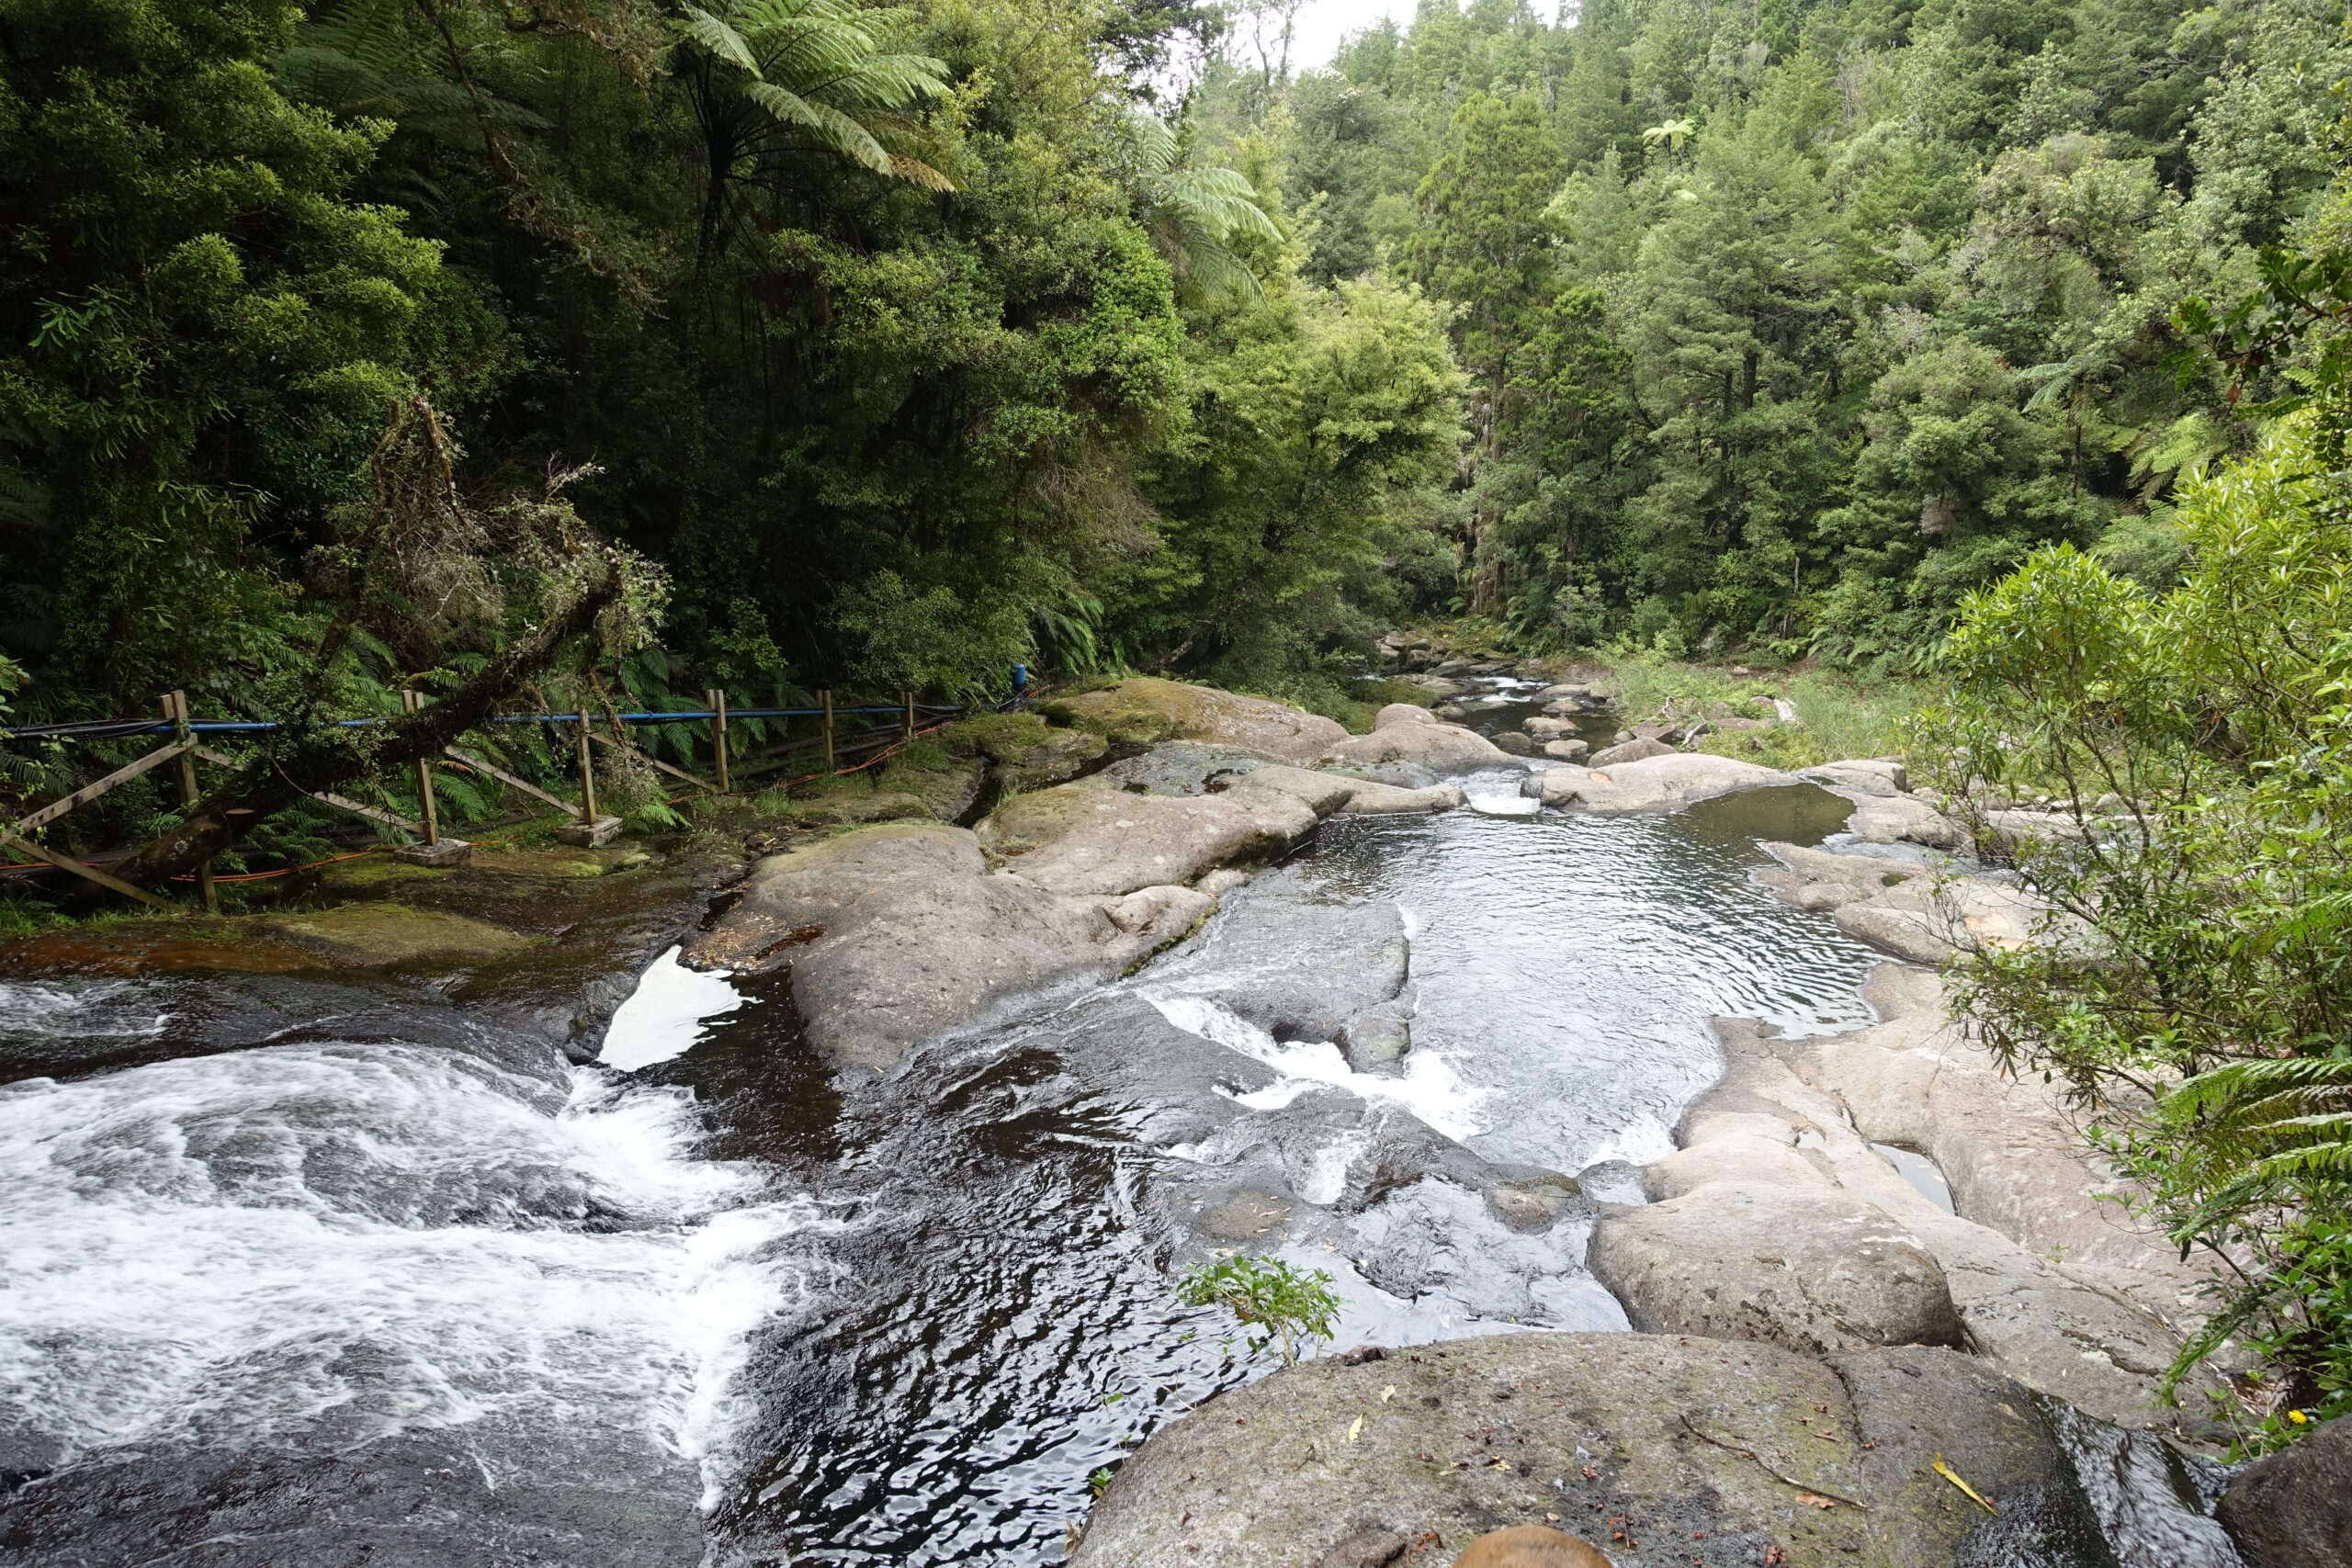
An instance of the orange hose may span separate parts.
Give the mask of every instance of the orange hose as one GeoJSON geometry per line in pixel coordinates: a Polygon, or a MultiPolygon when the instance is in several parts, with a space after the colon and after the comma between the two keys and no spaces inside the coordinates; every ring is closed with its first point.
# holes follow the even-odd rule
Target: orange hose
{"type": "MultiPolygon", "coordinates": [[[[320,866],[386,852],[385,846],[374,849],[325,858],[301,865],[266,872],[214,875],[215,884],[253,882],[286,876],[320,866]]],[[[168,879],[176,883],[195,883],[199,879],[194,874],[179,874],[168,879]]]]}

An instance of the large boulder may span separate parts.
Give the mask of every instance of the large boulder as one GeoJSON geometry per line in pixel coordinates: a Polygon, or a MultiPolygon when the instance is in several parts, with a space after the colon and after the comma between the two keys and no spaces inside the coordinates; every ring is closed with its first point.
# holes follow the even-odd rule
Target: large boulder
{"type": "Polygon", "coordinates": [[[1908,790],[1908,775],[1904,762],[1898,758],[1871,758],[1834,761],[1801,771],[1800,776],[1809,781],[1875,796],[1892,796],[1908,790]]]}
{"type": "Polygon", "coordinates": [[[1620,764],[1675,754],[1675,748],[1656,738],[1638,736],[1632,739],[1605,749],[1590,757],[1590,766],[1597,768],[1610,768],[1620,764]]]}
{"type": "MultiPolygon", "coordinates": [[[[1890,844],[1905,841],[1938,850],[1950,851],[1963,847],[1968,839],[1962,828],[1928,804],[1908,795],[1873,793],[1860,795],[1856,810],[1849,820],[1849,830],[1867,843],[1890,844]]],[[[1839,784],[1840,789],[1851,791],[1852,784],[1839,784]]]]}
{"type": "Polygon", "coordinates": [[[1432,774],[1463,773],[1498,768],[1523,768],[1526,764],[1469,728],[1442,721],[1428,711],[1408,705],[1391,705],[1381,711],[1375,728],[1369,735],[1347,737],[1327,747],[1323,759],[1327,765],[1355,769],[1397,764],[1420,768],[1432,774]]]}
{"type": "Polygon", "coordinates": [[[1811,1352],[1903,1344],[1958,1345],[1962,1330],[1941,1269],[1917,1238],[1876,1207],[1824,1186],[1714,1180],[1662,1203],[1606,1211],[1594,1228],[1588,1262],[1596,1277],[1617,1295],[1637,1330],[1753,1340],[1811,1352]]]}
{"type": "Polygon", "coordinates": [[[753,868],[732,908],[688,944],[683,959],[689,966],[755,972],[790,966],[792,993],[814,1044],[845,1065],[879,1072],[892,1069],[913,1046],[942,1032],[981,1020],[1022,998],[1068,985],[1110,978],[1193,929],[1214,906],[1209,897],[1182,886],[1155,886],[1114,897],[1072,896],[1008,874],[989,874],[978,838],[968,830],[929,823],[890,825],[856,830],[763,860],[753,868]]]}
{"type": "Polygon", "coordinates": [[[1917,862],[1880,854],[1842,853],[1769,841],[1762,846],[1781,864],[1758,874],[1758,879],[1800,908],[1830,912],[1841,931],[1913,963],[1932,965],[1992,949],[2006,950],[2045,942],[2085,943],[2094,939],[2082,921],[2055,911],[2043,898],[1994,878],[1934,873],[1917,862]]]}
{"type": "Polygon", "coordinates": [[[1122,741],[1142,743],[1178,739],[1216,742],[1250,750],[1286,761],[1310,763],[1348,733],[1338,722],[1269,700],[1155,678],[1135,678],[1090,692],[1057,697],[1042,706],[1048,717],[1122,741]]]}
{"type": "Polygon", "coordinates": [[[2318,1427],[2293,1448],[2257,1460],[2235,1478],[2221,1500],[2217,1513],[2249,1568],[2339,1568],[2352,1562],[2352,1420],[2338,1419],[2318,1427]]]}
{"type": "Polygon", "coordinates": [[[2187,1271],[2152,1233],[2137,1233],[2100,1194],[2124,1194],[2082,1159],[2045,1089],[2007,1080],[2007,1119],[1970,1105],[1981,1059],[1945,1029],[1940,988],[1928,973],[1883,964],[1864,989],[1887,1021],[1850,1034],[1792,1041],[1749,1021],[1716,1020],[1727,1059],[1724,1077],[1691,1105],[1677,1133],[1683,1148],[1642,1171],[1649,1194],[1695,1202],[1730,1183],[1812,1196],[1826,1188],[1896,1220],[1936,1260],[1971,1348],[2007,1376],[2106,1419],[2139,1427],[2175,1425],[2154,1393],[2179,1341],[2166,1321],[2196,1315],[2187,1271]],[[1996,1226],[2021,1207],[2020,1197],[1996,1185],[2005,1165],[2030,1186],[2021,1201],[2047,1229],[2026,1240],[1996,1226]]]}
{"type": "Polygon", "coordinates": [[[1798,782],[1790,774],[1737,760],[1698,753],[1660,755],[1608,768],[1553,767],[1527,782],[1545,806],[1608,816],[1678,809],[1695,801],[1743,789],[1788,785],[1798,782]]]}
{"type": "Polygon", "coordinates": [[[2199,1272],[2184,1264],[2158,1224],[2134,1218],[2130,1201],[2141,1196],[2077,1132],[2081,1118],[2051,1085],[2001,1071],[1996,1061],[1930,1013],[1815,1041],[1812,1047],[1822,1081],[1834,1089],[1856,1129],[1871,1141],[1918,1149],[1935,1161],[1949,1186],[1956,1212],[2040,1256],[2063,1258],[2071,1270],[2098,1276],[2168,1317],[2193,1311],[2199,1272]]]}
{"type": "Polygon", "coordinates": [[[1219,795],[1194,797],[1138,794],[1077,784],[1009,800],[978,827],[979,842],[1030,883],[1058,893],[1124,894],[1147,886],[1192,881],[1208,869],[1235,861],[1263,858],[1289,846],[1314,828],[1318,815],[1295,791],[1251,784],[1249,777],[1219,795]]]}
{"type": "Polygon", "coordinates": [[[1604,1548],[1619,1563],[1866,1564],[1871,1568],[1950,1568],[2002,1522],[1979,1511],[1934,1468],[1938,1460],[1990,1498],[2035,1497],[2043,1515],[2089,1524],[2071,1468],[2048,1420],[2019,1386],[1949,1350],[1909,1348],[1851,1352],[1825,1360],[1768,1345],[1632,1334],[1558,1333],[1467,1339],[1403,1350],[1358,1350],[1290,1368],[1215,1399],[1161,1429],[1117,1472],[1069,1560],[1078,1568],[1442,1568],[1468,1541],[1491,1529],[1544,1523],[1604,1548]]]}
{"type": "Polygon", "coordinates": [[[1340,808],[1342,815],[1382,815],[1430,813],[1453,809],[1463,806],[1465,796],[1459,785],[1442,783],[1417,789],[1374,781],[1356,781],[1346,804],[1340,808]]]}

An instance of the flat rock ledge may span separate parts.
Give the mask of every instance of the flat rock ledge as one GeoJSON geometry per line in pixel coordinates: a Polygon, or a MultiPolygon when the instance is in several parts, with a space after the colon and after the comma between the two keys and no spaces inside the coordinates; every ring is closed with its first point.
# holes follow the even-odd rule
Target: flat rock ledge
{"type": "Polygon", "coordinates": [[[1639,757],[1607,767],[1554,766],[1528,779],[1521,791],[1539,798],[1545,807],[1603,816],[1673,811],[1700,800],[1741,790],[1790,785],[1804,782],[1794,775],[1737,760],[1700,753],[1669,752],[1639,757]]]}
{"type": "Polygon", "coordinates": [[[2009,1555],[2007,1532],[2093,1533],[2098,1528],[2050,1416],[2025,1388],[1983,1361],[1939,1348],[1900,1348],[1812,1355],[1768,1344],[1638,1334],[1506,1335],[1398,1350],[1363,1349],[1291,1368],[1216,1398],[1159,1430],[1114,1476],[1069,1561],[1082,1568],[1441,1568],[1481,1532],[1515,1525],[1547,1524],[1596,1544],[1618,1562],[1917,1568],[2044,1559],[2009,1555]],[[1939,1461],[2003,1509],[1990,1517],[1936,1470],[1939,1461]]]}
{"type": "Polygon", "coordinates": [[[814,1045],[845,1066],[887,1074],[926,1039],[1002,1018],[1021,1005],[1125,974],[1197,929],[1248,865],[1281,855],[1332,814],[1444,810],[1462,804],[1462,791],[1449,784],[1414,790],[1288,765],[1261,751],[1190,741],[1168,743],[1111,772],[1010,799],[973,831],[934,823],[898,823],[855,829],[758,862],[732,903],[684,952],[688,966],[754,973],[789,968],[792,994],[814,1045]]]}
{"type": "Polygon", "coordinates": [[[2200,1307],[2199,1280],[2156,1232],[2136,1225],[2119,1203],[2122,1186],[2083,1144],[2064,1106],[2043,1088],[2003,1077],[1944,1020],[1940,987],[1931,975],[1883,965],[1870,987],[1886,1021],[1849,1034],[1788,1041],[1747,1020],[1716,1021],[1729,1059],[1724,1078],[1689,1108],[1677,1134],[1681,1148],[1642,1172],[1652,1205],[1604,1209],[1589,1246],[1593,1272],[1621,1298],[1634,1325],[1817,1350],[1903,1343],[1955,1345],[2030,1388],[2126,1427],[2172,1428],[2182,1415],[2156,1403],[2156,1384],[2200,1307]],[[1934,1161],[1917,1185],[1883,1147],[1934,1161]],[[1928,1194],[1938,1175],[1948,1184],[1951,1210],[1928,1194]]]}

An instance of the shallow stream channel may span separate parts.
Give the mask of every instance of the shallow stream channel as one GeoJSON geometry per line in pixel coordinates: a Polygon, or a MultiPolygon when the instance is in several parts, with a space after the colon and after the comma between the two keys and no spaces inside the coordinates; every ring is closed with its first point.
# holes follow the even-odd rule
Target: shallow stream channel
{"type": "Polygon", "coordinates": [[[0,981],[0,1034],[20,1059],[71,1064],[0,1087],[0,1561],[28,1565],[559,1562],[1029,1565],[1059,1562],[1091,1484],[1172,1415],[1269,1369],[1218,1313],[1178,1304],[1175,1275],[1224,1250],[1268,1251],[1333,1274],[1346,1308],[1337,1343],[1393,1346],[1528,1328],[1623,1328],[1623,1313],[1581,1267],[1591,1199],[1637,1200],[1630,1166],[1668,1153],[1679,1110],[1721,1071],[1709,1018],[1746,1015],[1804,1034],[1869,1022],[1856,988],[1877,955],[1753,884],[1760,840],[1822,840],[1849,807],[1810,785],[1722,797],[1669,817],[1520,816],[1516,774],[1466,781],[1491,811],[1331,820],[1305,850],[1232,893],[1199,935],[1126,978],[1010,1025],[932,1045],[888,1080],[839,1077],[803,1041],[782,980],[729,981],[658,960],[615,1017],[598,1063],[572,1066],[524,1015],[391,980],[311,976],[0,981]],[[1383,1007],[1410,1030],[1401,1060],[1351,1064],[1332,1025],[1383,1007]]]}

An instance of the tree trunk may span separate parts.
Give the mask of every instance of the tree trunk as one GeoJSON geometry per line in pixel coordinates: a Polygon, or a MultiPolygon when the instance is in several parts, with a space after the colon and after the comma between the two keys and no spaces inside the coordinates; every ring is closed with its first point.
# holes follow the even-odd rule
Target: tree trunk
{"type": "Polygon", "coordinates": [[[244,827],[243,818],[264,818],[305,798],[391,766],[439,755],[443,748],[484,720],[618,597],[624,583],[617,563],[608,560],[605,580],[489,663],[439,703],[372,731],[373,746],[354,737],[371,734],[322,727],[294,732],[289,743],[272,748],[193,807],[180,824],[110,868],[119,879],[151,888],[201,863],[230,846],[244,827]]]}

